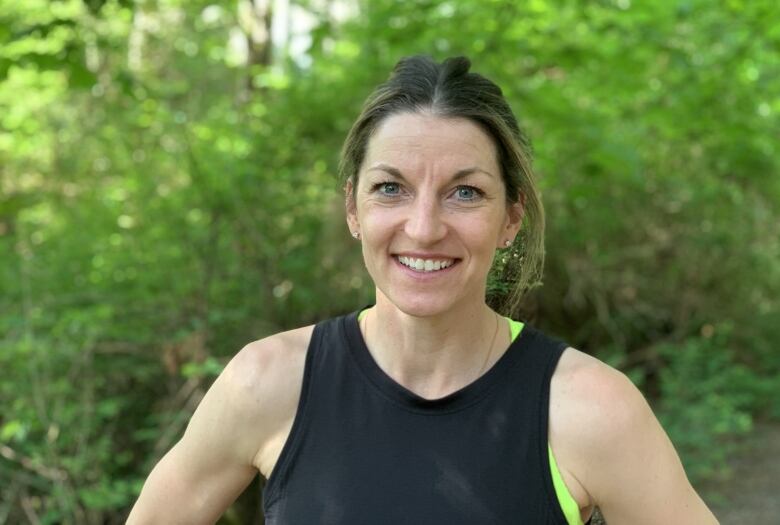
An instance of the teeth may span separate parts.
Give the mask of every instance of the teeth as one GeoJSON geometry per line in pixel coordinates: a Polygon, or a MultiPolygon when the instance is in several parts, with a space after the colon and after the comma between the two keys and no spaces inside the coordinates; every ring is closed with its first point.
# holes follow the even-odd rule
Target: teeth
{"type": "Polygon", "coordinates": [[[411,258],[402,256],[398,256],[397,259],[404,265],[417,271],[428,272],[444,269],[452,265],[455,262],[451,259],[447,260],[437,260],[427,259],[411,258]]]}

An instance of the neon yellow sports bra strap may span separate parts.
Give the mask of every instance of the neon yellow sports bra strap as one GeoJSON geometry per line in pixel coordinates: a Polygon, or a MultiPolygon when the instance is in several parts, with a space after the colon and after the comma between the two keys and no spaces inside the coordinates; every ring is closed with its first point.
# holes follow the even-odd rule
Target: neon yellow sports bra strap
{"type": "MultiPolygon", "coordinates": [[[[548,454],[551,474],[556,495],[568,525],[583,525],[580,514],[578,505],[571,495],[562,478],[551,448],[548,442],[548,454]]],[[[511,340],[514,341],[522,331],[524,324],[521,322],[506,318],[510,326],[511,340]]]]}
{"type": "Polygon", "coordinates": [[[519,335],[522,330],[524,325],[522,322],[513,320],[509,318],[505,317],[508,322],[510,326],[511,339],[512,343],[519,335]]]}
{"type": "Polygon", "coordinates": [[[551,472],[553,483],[558,500],[566,520],[569,525],[583,525],[578,505],[571,495],[562,478],[551,448],[548,443],[548,453],[551,472]]]}

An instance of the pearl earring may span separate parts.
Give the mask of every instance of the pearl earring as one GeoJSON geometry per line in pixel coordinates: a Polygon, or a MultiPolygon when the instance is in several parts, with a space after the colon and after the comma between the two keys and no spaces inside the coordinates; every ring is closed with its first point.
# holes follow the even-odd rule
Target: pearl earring
{"type": "Polygon", "coordinates": [[[352,232],[352,236],[356,239],[360,239],[360,233],[356,231],[354,232],[352,232]]]}
{"type": "Polygon", "coordinates": [[[507,248],[511,246],[512,242],[512,241],[508,239],[504,242],[504,246],[507,248]]]}

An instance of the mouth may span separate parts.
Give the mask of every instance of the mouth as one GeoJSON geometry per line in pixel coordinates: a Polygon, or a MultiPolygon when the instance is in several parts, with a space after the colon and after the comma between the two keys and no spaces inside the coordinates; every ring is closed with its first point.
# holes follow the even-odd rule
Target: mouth
{"type": "Polygon", "coordinates": [[[432,273],[439,272],[451,267],[458,262],[458,259],[442,258],[433,258],[431,259],[411,257],[396,255],[392,257],[401,264],[413,271],[421,273],[432,273]]]}

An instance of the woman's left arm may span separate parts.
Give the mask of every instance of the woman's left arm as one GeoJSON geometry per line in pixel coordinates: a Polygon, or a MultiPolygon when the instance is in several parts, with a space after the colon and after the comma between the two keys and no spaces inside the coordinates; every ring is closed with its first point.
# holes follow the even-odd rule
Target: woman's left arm
{"type": "Polygon", "coordinates": [[[559,384],[565,384],[565,393],[550,400],[558,402],[558,440],[563,432],[569,455],[568,468],[598,507],[609,525],[644,525],[668,524],[705,525],[718,524],[717,520],[690,484],[677,453],[642,394],[624,374],[588,356],[567,370],[559,384]]]}

